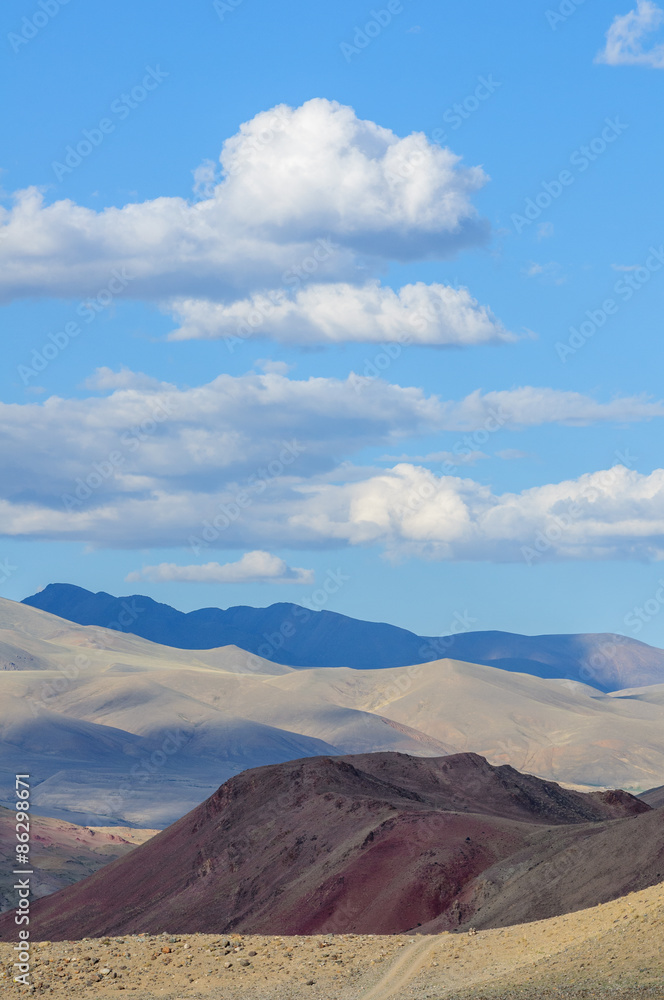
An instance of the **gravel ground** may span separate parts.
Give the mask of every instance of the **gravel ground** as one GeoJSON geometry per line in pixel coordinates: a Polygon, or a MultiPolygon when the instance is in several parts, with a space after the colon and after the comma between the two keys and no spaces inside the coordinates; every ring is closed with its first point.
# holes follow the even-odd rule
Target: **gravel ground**
{"type": "Polygon", "coordinates": [[[142,935],[71,942],[44,942],[35,946],[31,991],[12,982],[12,944],[0,944],[0,994],[72,1000],[130,995],[133,1000],[406,1000],[590,1000],[607,997],[613,1000],[664,1000],[664,883],[593,909],[545,921],[476,933],[386,937],[342,935],[291,938],[229,935],[155,936],[142,935]]]}

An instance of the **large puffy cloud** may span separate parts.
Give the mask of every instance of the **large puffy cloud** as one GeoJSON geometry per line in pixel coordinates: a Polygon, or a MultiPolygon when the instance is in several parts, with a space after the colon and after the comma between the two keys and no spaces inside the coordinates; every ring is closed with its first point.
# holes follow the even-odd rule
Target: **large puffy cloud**
{"type": "Polygon", "coordinates": [[[220,189],[227,199],[229,216],[274,238],[287,232],[291,239],[306,240],[326,232],[361,252],[405,258],[446,254],[474,241],[484,232],[468,197],[488,179],[481,168],[461,168],[458,155],[431,143],[422,132],[402,138],[370,121],[359,120],[351,108],[315,98],[296,110],[284,106],[259,114],[224,144],[220,159],[227,178],[220,189]]]}
{"type": "Polygon", "coordinates": [[[622,466],[583,476],[575,480],[533,488],[517,494],[494,495],[489,488],[470,480],[436,475],[425,469],[403,464],[361,482],[308,488],[308,501],[290,520],[303,535],[355,545],[379,544],[395,556],[415,555],[433,559],[461,559],[535,563],[541,560],[622,558],[657,559],[664,557],[664,469],[645,477],[622,466]]]}
{"type": "Polygon", "coordinates": [[[466,288],[456,289],[439,284],[427,285],[421,282],[403,287],[398,292],[372,281],[360,287],[345,283],[314,284],[301,288],[291,298],[278,289],[226,304],[203,300],[181,299],[170,304],[180,326],[169,338],[174,340],[268,336],[278,341],[295,344],[354,342],[391,342],[444,346],[463,346],[514,341],[515,337],[506,330],[487,308],[479,305],[466,288]]]}
{"type": "Polygon", "coordinates": [[[15,501],[33,501],[71,510],[97,505],[112,495],[143,497],[154,491],[165,493],[210,493],[238,482],[277,481],[284,486],[290,477],[304,478],[330,472],[340,461],[368,446],[394,444],[422,434],[455,434],[459,440],[447,442],[460,461],[487,445],[493,434],[504,429],[555,423],[570,424],[639,421],[664,415],[663,403],[637,397],[621,398],[605,403],[577,393],[533,387],[486,393],[475,392],[461,401],[445,401],[422,390],[362,377],[292,379],[277,373],[220,376],[200,387],[182,388],[131,372],[102,369],[86,384],[104,395],[78,399],[55,397],[27,404],[0,404],[0,460],[3,468],[0,495],[15,501]]]}
{"type": "Polygon", "coordinates": [[[75,512],[49,509],[32,504],[0,502],[0,515],[7,534],[47,538],[76,539],[111,547],[187,546],[198,558],[210,549],[276,545],[305,549],[376,545],[393,557],[415,556],[437,560],[475,560],[534,564],[542,560],[581,559],[664,559],[664,469],[643,476],[622,466],[582,476],[578,479],[500,495],[473,480],[435,474],[418,466],[400,464],[392,469],[353,477],[347,469],[345,482],[291,480],[288,490],[269,490],[261,496],[217,495],[152,493],[142,498],[132,497],[75,512]]]}
{"type": "Polygon", "coordinates": [[[664,69],[664,42],[660,41],[652,44],[648,47],[647,42],[650,36],[664,25],[664,10],[650,0],[637,0],[636,8],[624,15],[616,16],[607,33],[605,48],[597,57],[596,61],[614,66],[629,65],[640,65],[658,69],[664,69]]]}
{"type": "Polygon", "coordinates": [[[304,489],[308,501],[291,517],[291,524],[306,536],[357,545],[379,544],[395,555],[416,555],[437,559],[482,559],[534,563],[541,559],[586,558],[664,558],[664,469],[645,477],[622,465],[565,482],[532,488],[519,493],[493,494],[489,488],[467,479],[438,475],[410,464],[402,464],[356,483],[312,485],[304,489]]]}
{"type": "Polygon", "coordinates": [[[402,138],[372,122],[359,120],[351,108],[318,98],[296,109],[284,106],[257,115],[225,143],[220,157],[224,176],[197,204],[172,196],[97,212],[64,199],[47,206],[37,188],[20,193],[12,210],[0,209],[0,294],[6,299],[30,295],[93,296],[122,274],[124,296],[157,300],[180,296],[232,301],[256,290],[297,286],[297,273],[313,259],[318,281],[358,280],[358,252],[365,260],[441,258],[484,239],[487,233],[470,200],[487,178],[480,168],[464,168],[455,154],[430,142],[421,132],[402,138]]]}
{"type": "Polygon", "coordinates": [[[141,570],[129,573],[125,578],[127,582],[138,582],[144,580],[155,582],[195,582],[221,584],[257,583],[288,584],[313,584],[315,577],[314,570],[289,567],[284,560],[266,551],[258,550],[244,554],[238,562],[222,564],[215,562],[199,565],[179,565],[165,562],[155,566],[144,566],[141,570]]]}

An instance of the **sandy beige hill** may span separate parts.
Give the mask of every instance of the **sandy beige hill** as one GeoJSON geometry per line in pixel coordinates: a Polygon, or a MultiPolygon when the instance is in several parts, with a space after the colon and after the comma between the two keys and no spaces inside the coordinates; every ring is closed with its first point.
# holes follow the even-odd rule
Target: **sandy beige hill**
{"type": "Polygon", "coordinates": [[[44,812],[85,826],[114,824],[163,828],[205,799],[226,779],[248,768],[307,756],[388,751],[434,757],[453,752],[479,752],[494,764],[507,763],[540,776],[583,788],[624,787],[636,793],[664,782],[664,686],[606,694],[576,682],[549,680],[451,660],[387,670],[293,669],[266,661],[233,647],[192,651],[157,645],[139,637],[93,626],[79,626],[28,606],[0,600],[0,735],[0,785],[7,787],[17,770],[33,774],[33,802],[44,812]]]}
{"type": "MultiPolygon", "coordinates": [[[[618,1000],[660,1000],[664,995],[664,884],[600,906],[548,920],[475,933],[383,937],[340,935],[310,937],[208,936],[126,936],[119,938],[41,944],[36,950],[32,979],[36,995],[61,1000],[89,1000],[128,991],[133,1000],[356,1000],[618,1000]]],[[[7,996],[25,994],[12,983],[12,944],[0,944],[0,973],[7,996]]]]}
{"type": "Polygon", "coordinates": [[[327,610],[311,611],[295,604],[277,603],[266,608],[236,607],[225,609],[208,607],[185,614],[143,595],[116,597],[104,592],[93,593],[71,584],[53,583],[26,600],[26,604],[79,623],[107,626],[114,621],[142,637],[188,649],[212,648],[231,644],[269,657],[293,667],[352,667],[356,669],[399,667],[443,657],[551,678],[569,678],[588,682],[604,692],[664,682],[664,651],[627,636],[608,633],[528,636],[498,631],[462,631],[450,636],[426,637],[385,623],[362,621],[327,610]]]}

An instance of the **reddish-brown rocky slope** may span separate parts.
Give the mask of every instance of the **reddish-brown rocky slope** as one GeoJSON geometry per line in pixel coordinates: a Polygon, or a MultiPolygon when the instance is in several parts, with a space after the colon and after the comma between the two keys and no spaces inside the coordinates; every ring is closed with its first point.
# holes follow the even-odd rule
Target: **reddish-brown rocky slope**
{"type": "MultiPolygon", "coordinates": [[[[583,840],[592,830],[625,830],[652,812],[648,805],[623,792],[581,794],[518,772],[509,766],[493,767],[474,753],[438,758],[416,758],[391,752],[348,757],[312,758],[246,771],[226,782],[212,797],[153,839],[89,878],[33,905],[33,931],[38,938],[57,939],[139,932],[226,932],[296,934],[332,932],[393,933],[436,922],[442,928],[460,926],[491,896],[477,891],[482,875],[512,858],[531,859],[533,868],[557,837],[566,851],[570,846],[569,834],[583,840]]],[[[586,879],[585,896],[597,903],[614,894],[605,877],[599,878],[604,861],[590,853],[599,877],[586,879]]],[[[537,878],[529,882],[530,908],[519,919],[539,917],[537,878]]],[[[7,915],[0,919],[0,935],[6,940],[14,930],[7,915]]]]}

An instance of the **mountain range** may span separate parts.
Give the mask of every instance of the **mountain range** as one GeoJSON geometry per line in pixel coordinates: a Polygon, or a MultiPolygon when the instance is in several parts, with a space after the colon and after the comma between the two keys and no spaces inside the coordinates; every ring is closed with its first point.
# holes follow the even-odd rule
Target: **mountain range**
{"type": "MultiPolygon", "coordinates": [[[[506,767],[493,767],[475,753],[425,759],[389,753],[334,758],[318,757],[250,770],[231,779],[196,809],[127,855],[71,887],[32,905],[31,923],[37,939],[57,940],[143,933],[347,934],[392,934],[420,929],[422,933],[494,927],[545,918],[591,906],[661,882],[664,877],[664,826],[661,813],[622,791],[581,794],[506,767]]],[[[14,932],[11,914],[0,917],[0,935],[5,939],[14,932]]]]}
{"type": "MultiPolygon", "coordinates": [[[[0,781],[8,788],[18,762],[31,776],[35,849],[42,857],[33,920],[37,935],[54,940],[132,933],[385,934],[490,928],[554,917],[655,885],[664,879],[664,682],[606,691],[571,677],[538,677],[546,650],[579,648],[583,638],[597,668],[602,637],[507,637],[513,650],[521,639],[533,654],[528,671],[446,657],[399,666],[292,666],[235,645],[195,649],[152,641],[133,632],[143,597],[122,598],[107,626],[80,624],[32,606],[0,599],[0,781]],[[159,828],[162,832],[123,829],[121,825],[159,828]]],[[[613,644],[613,659],[602,677],[650,678],[660,651],[626,642],[613,644]]],[[[338,617],[341,645],[354,630],[392,628],[338,617]]],[[[9,937],[11,914],[0,916],[0,936],[9,937]]],[[[287,605],[249,613],[279,615],[287,605]]],[[[0,829],[11,822],[10,814],[0,810],[0,829]]]]}
{"type": "Polygon", "coordinates": [[[78,625],[23,604],[0,599],[0,783],[8,789],[18,766],[33,776],[32,800],[36,811],[86,826],[123,825],[163,829],[211,795],[220,783],[247,769],[307,757],[391,751],[426,757],[471,751],[502,764],[583,789],[621,787],[636,793],[664,784],[664,684],[609,693],[573,681],[542,678],[450,659],[405,667],[364,670],[345,668],[290,668],[230,646],[209,650],[181,650],[112,629],[78,625]]]}
{"type": "Polygon", "coordinates": [[[664,683],[664,652],[630,637],[615,634],[527,636],[497,631],[474,632],[466,631],[447,636],[421,636],[389,624],[362,621],[324,610],[313,611],[295,604],[281,603],[262,609],[243,606],[226,609],[209,608],[183,613],[140,594],[117,598],[103,592],[94,593],[70,584],[51,584],[22,602],[81,625],[96,625],[126,631],[158,643],[184,649],[207,649],[233,645],[266,659],[292,667],[347,667],[360,670],[405,666],[447,658],[553,679],[558,678],[576,680],[606,691],[664,683]]]}

